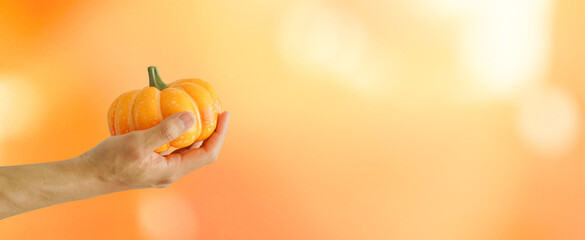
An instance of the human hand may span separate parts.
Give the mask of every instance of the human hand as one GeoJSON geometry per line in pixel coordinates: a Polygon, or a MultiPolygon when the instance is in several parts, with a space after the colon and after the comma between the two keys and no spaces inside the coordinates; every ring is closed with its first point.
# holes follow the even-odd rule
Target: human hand
{"type": "Polygon", "coordinates": [[[214,162],[218,157],[226,135],[230,112],[220,114],[215,132],[206,140],[202,142],[196,142],[189,147],[176,150],[168,155],[162,155],[153,151],[157,148],[177,138],[190,128],[194,122],[194,115],[189,112],[182,112],[170,116],[154,127],[145,130],[135,131],[126,134],[109,137],[92,149],[82,155],[81,159],[92,169],[99,179],[111,187],[111,192],[131,189],[157,187],[166,187],[192,171],[214,162]]]}

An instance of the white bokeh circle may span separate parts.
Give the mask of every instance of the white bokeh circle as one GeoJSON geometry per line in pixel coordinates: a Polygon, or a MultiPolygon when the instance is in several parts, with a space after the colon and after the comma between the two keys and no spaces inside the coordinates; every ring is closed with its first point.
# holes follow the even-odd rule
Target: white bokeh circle
{"type": "Polygon", "coordinates": [[[177,193],[169,191],[159,192],[155,194],[151,193],[142,195],[138,203],[138,220],[140,228],[143,234],[147,239],[168,240],[196,239],[198,231],[198,222],[195,210],[192,203],[188,201],[185,197],[177,193]]]}
{"type": "Polygon", "coordinates": [[[376,85],[380,85],[377,78],[381,78],[383,70],[377,68],[381,63],[373,62],[381,59],[369,56],[368,49],[369,36],[365,24],[357,16],[334,5],[321,1],[300,1],[290,5],[283,14],[281,22],[278,26],[277,39],[280,54],[285,62],[304,71],[316,71],[329,74],[335,78],[337,83],[360,92],[368,94],[376,91],[376,85]]]}
{"type": "Polygon", "coordinates": [[[533,152],[546,158],[552,158],[561,156],[569,151],[577,144],[581,131],[583,118],[576,97],[571,94],[567,91],[557,88],[545,88],[530,93],[521,100],[518,109],[517,122],[520,135],[522,139],[525,143],[533,152]]]}

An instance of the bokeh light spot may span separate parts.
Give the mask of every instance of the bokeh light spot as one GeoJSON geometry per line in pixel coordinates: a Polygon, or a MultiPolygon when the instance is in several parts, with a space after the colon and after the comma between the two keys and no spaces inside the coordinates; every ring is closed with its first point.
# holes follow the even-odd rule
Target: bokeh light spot
{"type": "Polygon", "coordinates": [[[473,90],[471,94],[475,97],[497,98],[510,96],[528,87],[539,83],[543,74],[546,70],[548,57],[550,49],[550,41],[548,37],[550,33],[550,15],[549,0],[499,0],[491,1],[482,8],[478,10],[475,16],[470,17],[463,30],[460,39],[459,58],[467,80],[469,78],[473,90]]]}
{"type": "Polygon", "coordinates": [[[195,212],[190,202],[182,196],[177,193],[169,191],[155,193],[151,189],[151,193],[143,195],[138,205],[138,220],[142,231],[148,239],[167,240],[196,239],[196,235],[198,231],[198,224],[195,212]]]}
{"type": "Polygon", "coordinates": [[[0,76],[0,141],[7,140],[25,132],[33,132],[39,124],[34,121],[38,120],[45,113],[45,109],[42,105],[43,95],[37,86],[21,79],[17,77],[4,76],[0,76]]]}
{"type": "Polygon", "coordinates": [[[372,82],[376,78],[368,77],[359,77],[363,75],[377,75],[378,70],[372,70],[371,66],[380,65],[372,62],[368,55],[368,33],[363,22],[356,16],[333,5],[317,1],[295,3],[290,6],[284,14],[278,37],[279,49],[284,61],[302,70],[311,71],[318,71],[335,76],[339,83],[352,89],[361,90],[367,92],[376,86],[372,82]]]}
{"type": "Polygon", "coordinates": [[[520,106],[518,112],[518,126],[520,135],[525,143],[536,153],[544,157],[557,157],[566,153],[576,144],[582,127],[581,123],[583,120],[578,104],[575,97],[566,92],[555,88],[532,92],[528,95],[520,102],[520,106]]]}
{"type": "Polygon", "coordinates": [[[484,0],[417,0],[413,1],[407,1],[412,4],[414,8],[425,12],[433,17],[440,16],[459,16],[465,14],[469,14],[473,10],[477,9],[478,5],[479,6],[486,1],[484,0]]]}

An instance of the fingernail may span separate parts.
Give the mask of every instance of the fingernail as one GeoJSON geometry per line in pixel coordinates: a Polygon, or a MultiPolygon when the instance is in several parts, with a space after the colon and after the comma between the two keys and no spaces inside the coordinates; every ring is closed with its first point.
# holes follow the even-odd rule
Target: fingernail
{"type": "Polygon", "coordinates": [[[193,117],[188,112],[181,114],[179,117],[181,121],[182,127],[184,130],[190,129],[189,128],[193,125],[194,121],[193,117]]]}

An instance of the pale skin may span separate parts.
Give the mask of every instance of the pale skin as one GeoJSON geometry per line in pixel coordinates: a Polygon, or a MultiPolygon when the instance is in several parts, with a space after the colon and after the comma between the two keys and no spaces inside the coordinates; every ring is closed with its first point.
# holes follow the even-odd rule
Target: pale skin
{"type": "Polygon", "coordinates": [[[0,219],[5,218],[29,211],[65,202],[86,199],[101,195],[133,189],[150,188],[165,188],[189,173],[216,161],[218,157],[226,135],[230,112],[225,112],[219,115],[218,122],[215,132],[206,140],[202,142],[197,142],[186,148],[179,149],[167,155],[155,153],[154,150],[178,137],[191,127],[194,122],[194,115],[189,112],[182,112],[170,116],[156,126],[147,130],[135,131],[122,135],[109,137],[92,149],[75,158],[60,161],[26,165],[0,167],[0,219]]]}

